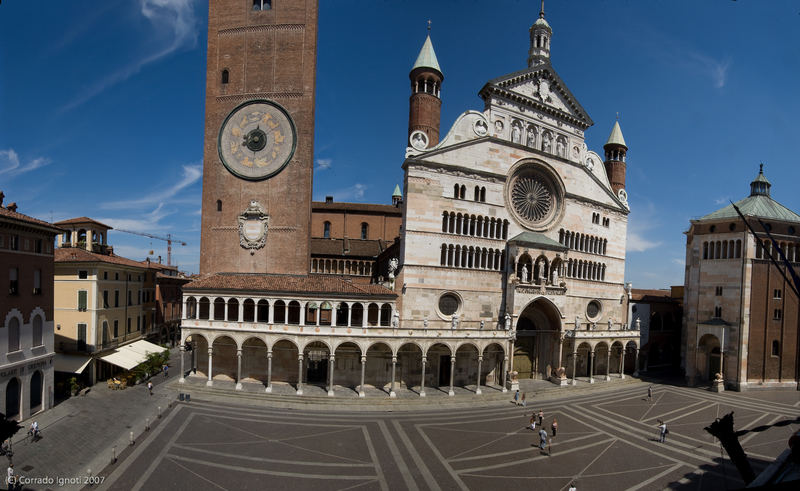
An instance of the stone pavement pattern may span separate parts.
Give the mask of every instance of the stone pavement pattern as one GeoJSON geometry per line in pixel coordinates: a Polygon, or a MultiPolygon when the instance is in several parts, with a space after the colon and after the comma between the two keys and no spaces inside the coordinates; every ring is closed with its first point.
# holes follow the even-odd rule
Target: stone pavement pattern
{"type": "MultiPolygon", "coordinates": [[[[644,383],[564,396],[564,392],[552,391],[549,396],[537,398],[524,409],[505,402],[502,406],[395,413],[379,412],[367,413],[277,409],[218,402],[193,401],[179,404],[148,437],[121,461],[105,470],[107,477],[99,489],[125,490],[158,489],[310,489],[418,490],[531,488],[536,489],[566,489],[572,480],[577,480],[578,489],[717,489],[742,487],[742,482],[726,455],[720,458],[720,446],[702,429],[716,418],[734,409],[737,430],[797,418],[800,404],[797,391],[774,391],[716,394],[700,389],[656,385],[654,402],[646,401],[644,383]],[[543,408],[547,429],[553,417],[558,417],[559,435],[552,441],[550,454],[541,453],[537,447],[538,436],[527,427],[530,413],[543,408]],[[657,419],[665,419],[671,432],[663,445],[656,441],[657,419]]],[[[741,441],[757,473],[785,448],[788,436],[799,427],[793,424],[743,436],[741,441]]]]}
{"type": "MultiPolygon", "coordinates": [[[[154,383],[154,395],[150,396],[144,384],[120,390],[109,390],[105,381],[94,386],[86,395],[71,397],[50,410],[34,416],[25,422],[26,427],[16,434],[12,442],[14,454],[13,459],[17,474],[27,477],[73,478],[86,476],[88,470],[95,474],[109,464],[113,445],[119,453],[128,446],[130,431],[138,437],[144,430],[145,419],[156,420],[159,405],[165,413],[169,404],[174,404],[175,394],[165,383],[177,378],[177,370],[166,379],[160,374],[151,378],[154,383]],[[42,438],[34,443],[26,434],[32,420],[39,422],[42,438]]],[[[170,366],[174,367],[179,361],[174,349],[171,354],[170,366]]],[[[83,486],[52,486],[53,489],[78,489],[83,486]]],[[[45,486],[29,486],[25,489],[45,489],[45,486]]]]}

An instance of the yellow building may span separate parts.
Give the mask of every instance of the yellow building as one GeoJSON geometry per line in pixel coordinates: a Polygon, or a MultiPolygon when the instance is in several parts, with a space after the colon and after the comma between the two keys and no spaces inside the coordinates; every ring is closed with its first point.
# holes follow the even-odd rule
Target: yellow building
{"type": "Polygon", "coordinates": [[[58,353],[56,371],[69,376],[80,375],[87,384],[107,378],[123,370],[129,370],[145,360],[148,353],[164,351],[159,347],[143,340],[143,335],[154,323],[155,297],[153,286],[155,273],[146,262],[141,262],[115,255],[111,246],[106,243],[107,232],[111,227],[85,217],[61,221],[58,226],[67,231],[58,237],[55,258],[54,291],[55,349],[58,353]]]}

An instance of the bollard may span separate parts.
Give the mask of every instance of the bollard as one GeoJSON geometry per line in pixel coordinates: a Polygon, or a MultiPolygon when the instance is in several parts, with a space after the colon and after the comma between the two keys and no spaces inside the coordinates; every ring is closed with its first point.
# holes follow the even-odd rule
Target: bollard
{"type": "Polygon", "coordinates": [[[129,435],[130,446],[131,445],[132,447],[135,443],[133,432],[131,431],[129,435]]]}
{"type": "Polygon", "coordinates": [[[145,431],[149,431],[150,427],[149,426],[149,418],[146,418],[145,423],[145,431]]]}
{"type": "Polygon", "coordinates": [[[112,446],[112,457],[111,462],[112,464],[116,463],[117,459],[116,454],[116,446],[112,446]]]}
{"type": "Polygon", "coordinates": [[[157,411],[157,416],[159,420],[161,417],[161,408],[162,407],[158,406],[157,411]]]}

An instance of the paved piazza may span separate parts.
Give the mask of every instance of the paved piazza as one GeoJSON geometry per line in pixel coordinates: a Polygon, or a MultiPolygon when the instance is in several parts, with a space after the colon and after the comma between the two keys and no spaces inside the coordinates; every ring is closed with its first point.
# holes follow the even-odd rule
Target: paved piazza
{"type": "Polygon", "coordinates": [[[800,394],[794,390],[715,394],[701,389],[656,385],[652,404],[645,399],[646,385],[638,385],[601,389],[566,398],[557,392],[548,400],[541,398],[524,408],[504,403],[470,409],[443,409],[399,412],[353,412],[276,409],[193,400],[178,405],[134,450],[104,472],[107,476],[100,489],[128,490],[155,489],[217,489],[374,490],[401,489],[534,489],[565,490],[573,479],[579,489],[718,489],[742,487],[742,482],[726,454],[721,458],[719,444],[702,429],[716,418],[734,409],[737,431],[767,425],[769,429],[744,435],[740,440],[757,473],[786,448],[788,438],[800,425],[771,426],[783,420],[796,420],[800,411],[800,394]],[[531,411],[543,409],[547,428],[556,416],[560,428],[548,456],[537,449],[538,436],[527,427],[531,411]],[[656,442],[656,419],[665,419],[670,430],[666,444],[656,442]]]}

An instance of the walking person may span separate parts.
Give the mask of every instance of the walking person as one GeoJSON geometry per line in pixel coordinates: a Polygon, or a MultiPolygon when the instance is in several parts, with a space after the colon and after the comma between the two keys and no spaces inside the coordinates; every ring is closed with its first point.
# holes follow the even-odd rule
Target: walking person
{"type": "Polygon", "coordinates": [[[544,451],[547,444],[547,436],[548,436],[546,431],[544,428],[540,428],[539,432],[540,442],[539,447],[541,451],[544,451]]]}
{"type": "Polygon", "coordinates": [[[651,384],[648,388],[647,397],[648,402],[652,402],[653,390],[653,388],[651,384]]]}
{"type": "Polygon", "coordinates": [[[530,420],[530,426],[531,430],[535,431],[536,429],[536,417],[535,413],[532,413],[530,420]]]}
{"type": "Polygon", "coordinates": [[[558,425],[557,420],[555,417],[551,425],[552,437],[555,438],[557,433],[558,425]]]}
{"type": "Polygon", "coordinates": [[[153,385],[152,381],[148,381],[147,385],[148,391],[149,389],[149,393],[152,397],[153,393],[153,385]]]}
{"type": "Polygon", "coordinates": [[[519,406],[520,402],[520,393],[517,389],[514,395],[514,402],[516,406],[519,406]]]}
{"type": "Polygon", "coordinates": [[[541,426],[543,425],[543,421],[544,415],[543,410],[540,409],[539,413],[538,414],[539,425],[541,426]]]}
{"type": "Polygon", "coordinates": [[[574,481],[572,482],[571,482],[569,486],[568,491],[577,491],[576,485],[574,481]]]}
{"type": "Polygon", "coordinates": [[[167,378],[168,376],[168,365],[165,363],[163,366],[163,370],[164,378],[167,378]]]}
{"type": "Polygon", "coordinates": [[[659,423],[658,427],[660,432],[659,442],[661,443],[665,443],[666,436],[668,432],[667,426],[665,422],[659,419],[658,421],[659,423]]]}
{"type": "Polygon", "coordinates": [[[9,491],[13,490],[17,488],[16,484],[16,479],[13,467],[13,463],[10,463],[7,469],[7,474],[6,483],[9,491]]]}
{"type": "Polygon", "coordinates": [[[522,393],[521,400],[522,406],[525,407],[526,407],[526,393],[522,393]]]}

